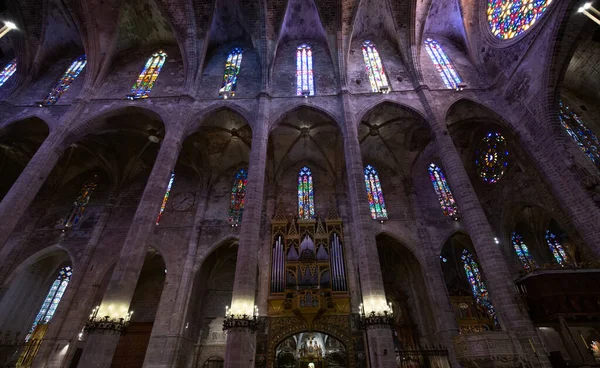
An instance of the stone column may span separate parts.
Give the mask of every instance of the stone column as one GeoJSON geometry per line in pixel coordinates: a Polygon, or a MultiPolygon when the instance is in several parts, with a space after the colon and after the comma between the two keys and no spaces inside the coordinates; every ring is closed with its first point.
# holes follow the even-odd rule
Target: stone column
{"type": "MultiPolygon", "coordinates": [[[[148,240],[154,229],[156,218],[159,212],[171,173],[176,163],[181,147],[181,141],[180,132],[175,132],[170,135],[168,133],[163,141],[141,199],[126,237],[121,252],[101,304],[98,316],[122,317],[127,314],[137,282],[148,248],[148,240]]],[[[116,334],[105,334],[93,333],[90,334],[79,365],[81,367],[109,367],[120,336],[116,334]]]]}
{"type": "Polygon", "coordinates": [[[275,213],[276,207],[275,186],[269,186],[267,190],[266,209],[266,221],[263,228],[262,246],[259,252],[259,277],[258,298],[257,305],[260,311],[267,312],[268,308],[268,300],[270,289],[270,259],[272,243],[271,240],[271,220],[275,213]]]}
{"type": "MultiPolygon", "coordinates": [[[[525,308],[516,293],[509,269],[500,248],[494,241],[495,235],[476,194],[460,156],[447,130],[443,114],[430,106],[430,101],[434,101],[427,87],[421,87],[419,93],[423,104],[427,112],[429,122],[434,132],[436,147],[453,194],[456,200],[460,215],[472,241],[493,303],[497,313],[502,328],[517,333],[524,350],[528,352],[529,338],[533,343],[537,351],[543,351],[542,345],[536,333],[533,325],[526,313],[525,308]]],[[[540,358],[541,365],[550,365],[546,356],[540,358]]]]}
{"type": "MultiPolygon", "coordinates": [[[[246,189],[244,213],[241,227],[231,308],[231,313],[237,315],[252,315],[254,310],[258,260],[258,253],[260,246],[261,217],[263,205],[267,156],[268,130],[268,113],[269,101],[267,96],[260,96],[258,111],[253,130],[252,143],[248,173],[248,184],[246,189]]],[[[255,334],[251,331],[239,329],[229,329],[227,333],[225,368],[241,368],[254,367],[255,346],[256,338],[255,334]]],[[[263,315],[267,311],[260,311],[263,315]]]]}
{"type": "MultiPolygon", "coordinates": [[[[51,172],[62,155],[63,149],[62,145],[65,138],[65,133],[61,130],[54,130],[50,134],[44,141],[27,165],[17,180],[12,186],[0,204],[0,243],[0,259],[4,260],[8,259],[13,250],[14,246],[6,243],[18,223],[24,214],[51,172]]],[[[0,282],[4,280],[6,273],[11,267],[3,267],[0,271],[0,282]]]]}
{"type": "MultiPolygon", "coordinates": [[[[195,275],[198,270],[196,265],[198,245],[207,205],[207,194],[205,189],[197,192],[198,204],[188,245],[185,261],[176,290],[172,294],[167,290],[163,290],[159,306],[145,358],[144,368],[173,367],[186,366],[178,359],[184,359],[185,348],[183,344],[194,344],[188,340],[185,328],[186,322],[185,320],[193,288],[195,275]]],[[[169,272],[168,276],[176,273],[169,272]]]]}
{"type": "Polygon", "coordinates": [[[559,317],[559,323],[558,321],[557,331],[561,338],[563,342],[565,348],[570,356],[571,360],[582,363],[590,363],[590,358],[592,359],[591,364],[595,363],[591,354],[587,351],[583,350],[583,340],[574,337],[565,320],[564,317],[559,317]]]}
{"type": "Polygon", "coordinates": [[[99,275],[93,269],[87,269],[109,219],[116,200],[115,196],[110,195],[85,247],[78,266],[73,269],[73,277],[50,324],[34,363],[33,367],[38,368],[61,367],[73,357],[76,340],[91,309],[96,290],[94,286],[98,281],[99,275]],[[69,345],[67,352],[62,351],[65,345],[69,345]]]}
{"type": "MultiPolygon", "coordinates": [[[[369,211],[364,180],[364,170],[356,122],[349,101],[349,95],[346,90],[342,95],[342,101],[344,109],[344,153],[348,184],[348,198],[350,203],[351,233],[353,238],[354,256],[358,259],[359,279],[364,310],[367,315],[372,312],[381,313],[388,309],[375,237],[370,231],[372,219],[369,211]]],[[[396,368],[392,331],[388,325],[372,325],[367,328],[367,342],[369,351],[371,366],[375,367],[388,368],[396,368]]]]}

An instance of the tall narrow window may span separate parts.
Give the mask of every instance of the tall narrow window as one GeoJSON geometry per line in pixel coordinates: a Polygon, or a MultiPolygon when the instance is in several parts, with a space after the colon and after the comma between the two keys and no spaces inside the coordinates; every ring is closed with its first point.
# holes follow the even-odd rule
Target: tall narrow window
{"type": "Polygon", "coordinates": [[[312,59],[312,50],[310,46],[306,44],[298,46],[296,55],[297,75],[297,96],[314,96],[313,66],[312,59]]]}
{"type": "Polygon", "coordinates": [[[299,219],[310,219],[314,218],[314,203],[313,182],[312,173],[308,167],[303,167],[300,171],[298,177],[298,213],[299,219]]]}
{"type": "Polygon", "coordinates": [[[16,59],[13,59],[12,61],[8,63],[0,73],[0,86],[2,86],[14,73],[16,71],[17,63],[16,59]]]}
{"type": "Polygon", "coordinates": [[[234,180],[230,198],[229,211],[228,221],[232,226],[236,226],[241,223],[244,207],[244,200],[246,189],[248,173],[246,169],[240,169],[236,174],[234,180]]]}
{"type": "Polygon", "coordinates": [[[371,87],[372,92],[381,92],[385,93],[389,92],[389,86],[379,54],[373,42],[367,40],[363,42],[362,48],[363,56],[371,87]]]}
{"type": "Polygon", "coordinates": [[[537,268],[537,265],[529,252],[529,250],[523,239],[521,235],[513,231],[512,235],[511,240],[516,253],[524,269],[529,270],[533,268],[537,268]]]}
{"type": "Polygon", "coordinates": [[[126,96],[131,99],[147,98],[167,58],[167,54],[161,50],[160,50],[149,58],[138,78],[132,87],[130,94],[126,96]]]}
{"type": "Polygon", "coordinates": [[[453,66],[451,61],[447,56],[442,47],[438,42],[428,37],[425,41],[425,45],[430,58],[443,81],[448,89],[460,89],[460,85],[463,81],[453,66]]]}
{"type": "Polygon", "coordinates": [[[81,189],[79,195],[73,204],[64,222],[64,227],[69,227],[76,226],[82,218],[83,214],[92,194],[98,185],[95,177],[84,184],[81,189]]]}
{"type": "Polygon", "coordinates": [[[164,213],[170,194],[171,189],[174,181],[175,175],[174,173],[171,173],[170,179],[164,196],[163,199],[159,213],[159,214],[156,221],[156,225],[159,225],[159,223],[164,213]]]}
{"type": "Polygon", "coordinates": [[[364,170],[364,174],[365,182],[371,215],[373,219],[378,219],[383,220],[388,218],[384,199],[378,174],[374,167],[368,165],[364,170]]]}
{"type": "Polygon", "coordinates": [[[490,132],[484,137],[482,139],[476,152],[475,163],[477,167],[479,175],[484,182],[490,184],[498,182],[502,177],[508,165],[508,157],[509,153],[507,147],[506,140],[500,133],[494,132],[490,132]]]}
{"type": "Polygon", "coordinates": [[[55,104],[64,92],[66,92],[76,78],[81,72],[85,66],[87,62],[86,55],[82,55],[73,62],[43,101],[42,104],[45,105],[51,105],[55,104]]]}
{"type": "Polygon", "coordinates": [[[557,263],[561,265],[565,265],[569,263],[569,259],[564,249],[557,236],[549,230],[546,230],[545,238],[549,248],[553,255],[557,263]]]}
{"type": "Polygon", "coordinates": [[[225,68],[224,76],[222,86],[219,92],[219,96],[226,98],[229,96],[234,97],[235,93],[237,81],[237,77],[239,73],[242,59],[242,48],[235,48],[228,56],[226,63],[225,68]]]}
{"type": "Polygon", "coordinates": [[[431,163],[428,168],[430,178],[435,191],[438,197],[439,202],[445,216],[449,216],[455,218],[458,216],[458,210],[454,199],[451,191],[444,175],[442,171],[438,166],[433,163],[431,163]]]}
{"type": "Polygon", "coordinates": [[[582,119],[565,104],[561,100],[559,103],[559,119],[562,125],[575,142],[582,152],[595,164],[598,169],[600,169],[600,141],[596,135],[586,126],[582,119]]]}
{"type": "Polygon", "coordinates": [[[61,268],[57,277],[53,283],[28,333],[25,340],[29,341],[36,327],[40,324],[45,324],[50,322],[67,287],[72,275],[72,269],[70,266],[66,266],[61,268]]]}
{"type": "Polygon", "coordinates": [[[477,303],[486,309],[493,320],[496,327],[499,327],[499,323],[497,319],[496,313],[481,273],[479,269],[479,266],[474,257],[467,249],[463,249],[461,257],[466,276],[470,284],[472,293],[477,303]]]}

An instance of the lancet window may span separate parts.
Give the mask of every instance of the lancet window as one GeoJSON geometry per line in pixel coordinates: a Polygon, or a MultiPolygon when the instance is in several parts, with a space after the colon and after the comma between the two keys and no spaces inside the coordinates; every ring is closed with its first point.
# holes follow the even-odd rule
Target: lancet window
{"type": "Polygon", "coordinates": [[[8,63],[0,73],[0,86],[4,85],[5,82],[15,73],[17,65],[17,63],[16,59],[14,59],[8,63]]]}
{"type": "Polygon", "coordinates": [[[458,211],[456,204],[451,191],[444,175],[442,171],[438,166],[433,163],[431,163],[428,168],[429,175],[435,192],[437,194],[440,205],[445,216],[457,217],[458,211]]]}
{"type": "Polygon", "coordinates": [[[368,40],[363,42],[362,47],[363,56],[372,91],[373,92],[389,92],[389,86],[379,54],[373,42],[368,40]]]}
{"type": "Polygon", "coordinates": [[[600,141],[596,135],[590,130],[579,116],[564,103],[560,100],[559,105],[559,119],[562,125],[580,149],[597,168],[600,169],[600,141]]]}
{"type": "Polygon", "coordinates": [[[222,97],[226,98],[229,96],[233,97],[235,94],[237,82],[237,77],[239,73],[242,59],[242,48],[234,48],[228,56],[225,66],[225,70],[221,90],[220,88],[219,95],[222,97]]]}
{"type": "Polygon", "coordinates": [[[229,214],[228,219],[229,223],[233,226],[237,226],[241,223],[244,207],[244,200],[246,191],[246,187],[248,178],[248,171],[245,169],[240,169],[236,174],[234,179],[233,186],[231,191],[229,209],[229,214]]]}
{"type": "Polygon", "coordinates": [[[81,72],[87,63],[86,55],[82,55],[75,60],[69,67],[65,72],[61,78],[55,85],[43,101],[41,105],[52,105],[56,103],[59,99],[69,88],[76,78],[81,72]]]}
{"type": "Polygon", "coordinates": [[[483,137],[476,152],[475,163],[477,167],[479,175],[484,182],[490,184],[498,182],[502,178],[508,165],[508,158],[509,154],[507,146],[506,140],[499,132],[490,132],[485,136],[483,137]]]}
{"type": "Polygon", "coordinates": [[[159,214],[156,221],[156,225],[159,225],[159,223],[164,213],[170,194],[173,183],[175,178],[175,174],[171,173],[170,179],[164,196],[163,199],[159,213],[159,214]]]}
{"type": "Polygon", "coordinates": [[[138,78],[132,87],[130,93],[127,97],[131,99],[147,98],[156,81],[168,55],[163,50],[159,50],[148,59],[138,78]]]}
{"type": "Polygon", "coordinates": [[[460,85],[463,81],[450,60],[439,43],[431,38],[427,38],[425,41],[426,50],[441,78],[448,89],[459,89],[460,85]]]}
{"type": "Polygon", "coordinates": [[[297,77],[297,96],[314,96],[314,80],[313,71],[312,50],[310,45],[303,44],[297,47],[296,55],[297,77]]]}
{"type": "Polygon", "coordinates": [[[371,215],[373,219],[378,219],[382,220],[388,218],[387,212],[384,199],[378,174],[376,170],[373,166],[369,165],[364,169],[364,175],[367,194],[371,215]]]}
{"type": "Polygon", "coordinates": [[[477,262],[474,257],[467,249],[463,249],[461,257],[467,279],[470,284],[472,293],[477,303],[486,309],[493,320],[496,327],[499,327],[499,323],[497,319],[496,313],[481,273],[477,262]]]}
{"type": "Polygon", "coordinates": [[[546,230],[545,237],[547,244],[557,263],[561,265],[565,265],[569,263],[569,258],[566,253],[560,241],[556,235],[552,232],[550,230],[546,230]]]}
{"type": "Polygon", "coordinates": [[[530,270],[538,267],[534,260],[530,253],[528,248],[524,241],[522,236],[514,231],[511,237],[511,241],[518,257],[522,265],[525,270],[530,270]]]}
{"type": "Polygon", "coordinates": [[[488,23],[493,34],[500,39],[511,39],[525,32],[544,14],[548,7],[552,2],[552,0],[488,0],[487,13],[488,23]]]}
{"type": "Polygon", "coordinates": [[[72,269],[70,266],[66,266],[61,268],[46,297],[26,337],[26,341],[29,341],[34,334],[36,327],[41,324],[47,324],[52,318],[70,281],[72,274],[72,269]]]}
{"type": "Polygon", "coordinates": [[[303,167],[300,171],[298,177],[298,215],[299,219],[313,219],[315,214],[314,209],[314,203],[313,182],[312,173],[308,167],[303,167]]]}
{"type": "Polygon", "coordinates": [[[73,204],[67,216],[64,221],[64,227],[72,227],[77,225],[80,221],[88,204],[92,194],[97,187],[97,178],[95,177],[83,185],[80,191],[79,195],[73,204]]]}

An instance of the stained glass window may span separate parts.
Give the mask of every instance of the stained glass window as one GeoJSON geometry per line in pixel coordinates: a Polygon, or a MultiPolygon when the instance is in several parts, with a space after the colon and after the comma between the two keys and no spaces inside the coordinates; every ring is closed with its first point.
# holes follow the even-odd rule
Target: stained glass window
{"type": "Polygon", "coordinates": [[[431,38],[427,38],[425,41],[426,50],[440,76],[448,89],[460,89],[459,85],[463,81],[453,66],[450,60],[439,43],[431,38]]]}
{"type": "Polygon", "coordinates": [[[131,99],[147,98],[167,58],[167,54],[161,50],[160,50],[149,58],[138,78],[132,87],[130,93],[127,97],[131,99]]]}
{"type": "Polygon", "coordinates": [[[55,104],[64,92],[66,92],[76,78],[81,72],[85,66],[87,62],[86,55],[82,55],[75,60],[65,72],[61,78],[42,102],[43,105],[51,105],[55,104]]]}
{"type": "Polygon", "coordinates": [[[70,266],[66,266],[61,268],[57,277],[53,283],[28,333],[25,340],[29,341],[36,327],[40,324],[46,324],[50,322],[67,287],[72,275],[72,269],[70,266]]]}
{"type": "Polygon", "coordinates": [[[495,325],[499,328],[499,323],[497,319],[496,313],[481,273],[479,269],[479,266],[474,257],[467,249],[463,249],[461,257],[466,276],[470,284],[472,293],[477,303],[486,309],[493,320],[495,325]]]}
{"type": "Polygon", "coordinates": [[[246,189],[247,182],[248,178],[248,172],[244,169],[240,169],[236,174],[234,180],[230,198],[229,211],[228,221],[232,226],[236,226],[241,223],[244,207],[244,200],[246,189]]]}
{"type": "Polygon", "coordinates": [[[308,167],[303,167],[300,171],[298,177],[298,215],[300,219],[310,219],[314,218],[314,203],[313,182],[312,173],[308,167]]]}
{"type": "Polygon", "coordinates": [[[175,175],[174,173],[171,173],[170,179],[164,196],[163,199],[159,213],[159,214],[156,221],[156,225],[159,225],[159,223],[164,213],[170,194],[171,189],[174,181],[175,175]]]}
{"type": "Polygon", "coordinates": [[[557,236],[549,230],[546,230],[545,238],[550,250],[554,257],[557,263],[561,265],[565,265],[569,263],[569,259],[564,249],[557,236]]]}
{"type": "Polygon", "coordinates": [[[433,186],[436,193],[442,209],[445,216],[457,217],[458,213],[458,210],[451,191],[444,175],[441,169],[436,164],[431,163],[428,168],[429,175],[433,186]]]}
{"type": "Polygon", "coordinates": [[[232,97],[235,96],[236,85],[242,59],[242,48],[235,48],[228,56],[226,63],[225,68],[224,76],[222,86],[219,92],[220,96],[227,98],[227,94],[232,97]]]}
{"type": "Polygon", "coordinates": [[[529,29],[544,13],[553,0],[488,0],[487,13],[488,23],[493,34],[500,39],[511,39],[521,34],[529,29]]]}
{"type": "Polygon", "coordinates": [[[372,91],[373,92],[389,92],[389,86],[379,54],[373,42],[367,40],[363,42],[362,48],[363,56],[372,91]]]}
{"type": "Polygon", "coordinates": [[[586,126],[581,118],[565,104],[561,100],[559,103],[559,119],[562,125],[575,142],[582,152],[600,169],[600,141],[596,135],[586,126]]]}
{"type": "Polygon", "coordinates": [[[313,64],[312,61],[312,50],[310,46],[306,44],[303,44],[297,47],[296,59],[297,71],[297,95],[314,96],[313,64]]]}
{"type": "Polygon", "coordinates": [[[500,133],[494,132],[490,132],[482,139],[476,153],[475,161],[479,175],[485,183],[495,183],[499,181],[503,175],[508,165],[508,156],[509,154],[505,138],[500,133]]]}
{"type": "Polygon", "coordinates": [[[87,205],[90,199],[92,194],[98,185],[95,177],[84,184],[81,189],[79,195],[73,204],[64,222],[64,227],[71,227],[77,225],[81,219],[87,205]]]}
{"type": "Polygon", "coordinates": [[[364,170],[364,174],[365,182],[371,215],[373,219],[387,219],[387,212],[384,199],[378,174],[374,167],[368,165],[364,170]]]}
{"type": "Polygon", "coordinates": [[[8,63],[0,73],[0,86],[2,86],[14,73],[16,71],[17,63],[16,59],[13,59],[12,61],[8,63]]]}
{"type": "Polygon", "coordinates": [[[516,253],[524,269],[529,270],[533,268],[537,268],[537,265],[534,260],[530,253],[528,248],[524,241],[522,236],[515,232],[513,232],[511,238],[512,243],[516,253]]]}

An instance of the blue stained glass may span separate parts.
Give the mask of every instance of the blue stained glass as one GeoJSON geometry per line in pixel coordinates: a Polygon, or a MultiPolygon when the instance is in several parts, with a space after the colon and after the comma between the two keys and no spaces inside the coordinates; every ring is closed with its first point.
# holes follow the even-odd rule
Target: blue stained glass
{"type": "Polygon", "coordinates": [[[42,102],[43,105],[52,105],[56,103],[59,99],[68,89],[77,77],[81,72],[87,63],[86,55],[82,55],[74,61],[42,102]]]}
{"type": "Polygon", "coordinates": [[[530,255],[529,250],[523,239],[521,235],[513,231],[511,239],[513,246],[518,257],[521,262],[524,269],[529,270],[534,269],[538,267],[532,256],[530,255]]]}
{"type": "Polygon", "coordinates": [[[463,249],[461,257],[466,276],[471,287],[471,290],[476,302],[487,310],[490,316],[494,321],[495,326],[498,328],[500,327],[495,310],[488,292],[478,265],[473,256],[467,249],[463,249]]]}
{"type": "Polygon", "coordinates": [[[556,235],[549,230],[546,230],[545,238],[549,248],[553,255],[557,263],[563,266],[569,264],[569,259],[562,245],[556,235]]]}
{"type": "Polygon", "coordinates": [[[371,86],[372,92],[385,92],[389,91],[389,86],[379,54],[373,42],[366,40],[362,46],[363,57],[371,86]]]}
{"type": "Polygon", "coordinates": [[[565,104],[561,100],[559,103],[559,119],[562,125],[575,142],[585,156],[600,170],[600,141],[596,135],[588,128],[580,117],[565,104]]]}
{"type": "Polygon", "coordinates": [[[457,72],[441,46],[438,42],[428,37],[425,41],[426,50],[435,67],[448,89],[459,89],[459,84],[462,83],[462,79],[457,72]]]}
{"type": "Polygon", "coordinates": [[[138,78],[132,87],[130,93],[127,97],[131,99],[147,98],[156,81],[168,55],[160,49],[159,51],[151,56],[147,61],[138,78]]]}
{"type": "Polygon", "coordinates": [[[495,132],[491,132],[482,138],[482,139],[476,152],[475,161],[479,175],[484,182],[490,184],[498,182],[502,177],[508,165],[508,157],[509,153],[507,147],[506,139],[499,133],[495,132]]]}
{"type": "Polygon", "coordinates": [[[314,209],[314,203],[313,182],[312,173],[308,167],[303,167],[300,171],[298,177],[298,213],[299,219],[313,219],[315,214],[314,209]]]}
{"type": "Polygon", "coordinates": [[[378,219],[382,220],[388,218],[387,213],[386,207],[384,199],[378,174],[374,167],[368,165],[364,171],[364,175],[370,211],[373,219],[378,219]]]}
{"type": "Polygon", "coordinates": [[[441,207],[445,216],[456,217],[458,214],[458,210],[451,191],[444,175],[441,169],[435,164],[431,163],[428,168],[429,173],[431,182],[438,197],[438,199],[441,207]]]}
{"type": "Polygon", "coordinates": [[[242,48],[235,48],[228,56],[226,63],[222,86],[219,92],[220,96],[225,96],[227,91],[231,97],[235,96],[235,92],[237,84],[237,77],[239,73],[242,59],[242,48]]]}
{"type": "Polygon", "coordinates": [[[17,65],[17,63],[16,59],[13,59],[12,61],[8,63],[0,73],[0,86],[4,85],[5,82],[15,73],[17,65]]]}
{"type": "Polygon", "coordinates": [[[487,13],[488,23],[492,32],[497,38],[504,39],[511,39],[527,31],[544,13],[553,0],[487,0],[487,13]]]}
{"type": "Polygon", "coordinates": [[[306,95],[314,96],[314,78],[313,74],[312,51],[311,47],[305,43],[297,47],[296,55],[297,77],[297,96],[306,95]]]}
{"type": "Polygon", "coordinates": [[[156,225],[159,225],[159,223],[164,213],[170,194],[171,189],[174,181],[175,175],[174,173],[171,173],[170,179],[164,196],[163,199],[159,213],[159,214],[156,221],[156,225]]]}
{"type": "Polygon", "coordinates": [[[97,182],[95,176],[93,179],[85,183],[82,188],[78,197],[73,204],[69,213],[64,222],[64,227],[71,227],[77,225],[81,219],[93,192],[94,192],[97,186],[97,182]]]}
{"type": "Polygon", "coordinates": [[[241,223],[244,207],[244,202],[246,190],[248,179],[248,171],[244,169],[240,169],[236,174],[231,192],[230,198],[229,211],[229,215],[228,219],[229,223],[233,225],[237,225],[241,223]]]}

